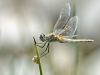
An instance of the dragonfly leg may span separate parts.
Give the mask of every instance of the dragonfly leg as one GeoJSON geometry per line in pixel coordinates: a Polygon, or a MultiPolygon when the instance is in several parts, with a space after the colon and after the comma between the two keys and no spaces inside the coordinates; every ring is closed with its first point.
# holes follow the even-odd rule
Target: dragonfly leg
{"type": "Polygon", "coordinates": [[[47,44],[47,42],[44,43],[43,46],[39,46],[39,45],[37,45],[37,43],[34,37],[33,37],[33,40],[34,40],[34,45],[38,46],[42,48],[47,44],[47,46],[46,49],[44,50],[44,52],[41,53],[41,57],[42,57],[49,53],[49,43],[47,44]],[[46,51],[47,51],[47,52],[46,51]],[[46,53],[45,52],[46,52],[46,53]]]}
{"type": "Polygon", "coordinates": [[[42,57],[46,55],[49,53],[49,42],[45,50],[44,50],[44,52],[41,53],[41,57],[42,57]],[[47,51],[47,52],[46,51],[47,51]],[[46,53],[45,53],[46,52],[46,53]]]}
{"type": "Polygon", "coordinates": [[[35,46],[37,44],[35,38],[33,36],[34,44],[35,46]]]}
{"type": "Polygon", "coordinates": [[[42,46],[38,44],[35,45],[41,48],[45,48],[43,47],[45,46],[47,42],[43,43],[40,44],[44,44],[42,46]]]}
{"type": "Polygon", "coordinates": [[[48,42],[42,43],[37,43],[34,37],[33,36],[34,43],[35,45],[41,48],[43,48],[46,44],[48,42]],[[42,46],[38,44],[44,44],[42,46]]]}

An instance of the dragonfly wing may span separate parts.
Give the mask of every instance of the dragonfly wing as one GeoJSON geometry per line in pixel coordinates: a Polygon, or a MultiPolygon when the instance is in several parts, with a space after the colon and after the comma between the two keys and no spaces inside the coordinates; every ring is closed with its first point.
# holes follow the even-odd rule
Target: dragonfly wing
{"type": "Polygon", "coordinates": [[[73,36],[75,33],[77,28],[78,18],[79,17],[75,16],[71,18],[70,19],[63,29],[61,30],[63,31],[60,31],[59,35],[66,36],[73,36]]]}
{"type": "Polygon", "coordinates": [[[65,25],[67,22],[70,16],[71,8],[70,9],[70,4],[69,0],[67,0],[66,4],[65,4],[64,8],[62,8],[58,19],[54,27],[54,28],[53,32],[58,34],[61,30],[62,32],[62,30],[65,26],[65,25]]]}

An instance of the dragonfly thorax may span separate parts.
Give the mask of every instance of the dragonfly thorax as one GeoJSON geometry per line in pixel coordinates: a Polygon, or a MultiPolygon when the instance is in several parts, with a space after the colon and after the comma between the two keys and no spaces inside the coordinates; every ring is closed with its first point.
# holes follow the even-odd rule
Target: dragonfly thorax
{"type": "Polygon", "coordinates": [[[49,34],[47,35],[41,34],[40,37],[39,37],[42,42],[48,41],[49,42],[54,41],[54,35],[53,34],[49,34]]]}
{"type": "Polygon", "coordinates": [[[59,40],[57,35],[56,35],[52,33],[47,35],[41,34],[40,36],[40,40],[43,42],[48,41],[46,42],[51,42],[58,41],[59,40]]]}
{"type": "Polygon", "coordinates": [[[46,41],[51,42],[57,41],[57,38],[55,34],[53,33],[49,34],[45,36],[46,37],[46,41]]]}

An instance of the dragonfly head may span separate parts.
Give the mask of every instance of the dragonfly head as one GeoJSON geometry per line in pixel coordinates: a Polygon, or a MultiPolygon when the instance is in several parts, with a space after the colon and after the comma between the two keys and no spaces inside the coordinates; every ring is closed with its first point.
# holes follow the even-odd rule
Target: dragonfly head
{"type": "Polygon", "coordinates": [[[47,39],[44,38],[46,38],[44,34],[41,34],[40,37],[39,37],[42,42],[43,42],[47,39]]]}

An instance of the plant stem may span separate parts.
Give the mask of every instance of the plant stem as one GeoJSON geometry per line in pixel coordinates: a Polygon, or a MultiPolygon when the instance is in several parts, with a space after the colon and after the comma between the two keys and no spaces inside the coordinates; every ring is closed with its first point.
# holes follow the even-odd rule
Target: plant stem
{"type": "Polygon", "coordinates": [[[39,68],[40,74],[41,75],[43,75],[42,70],[42,68],[40,58],[39,51],[36,45],[35,43],[35,45],[36,53],[38,61],[39,68]]]}

